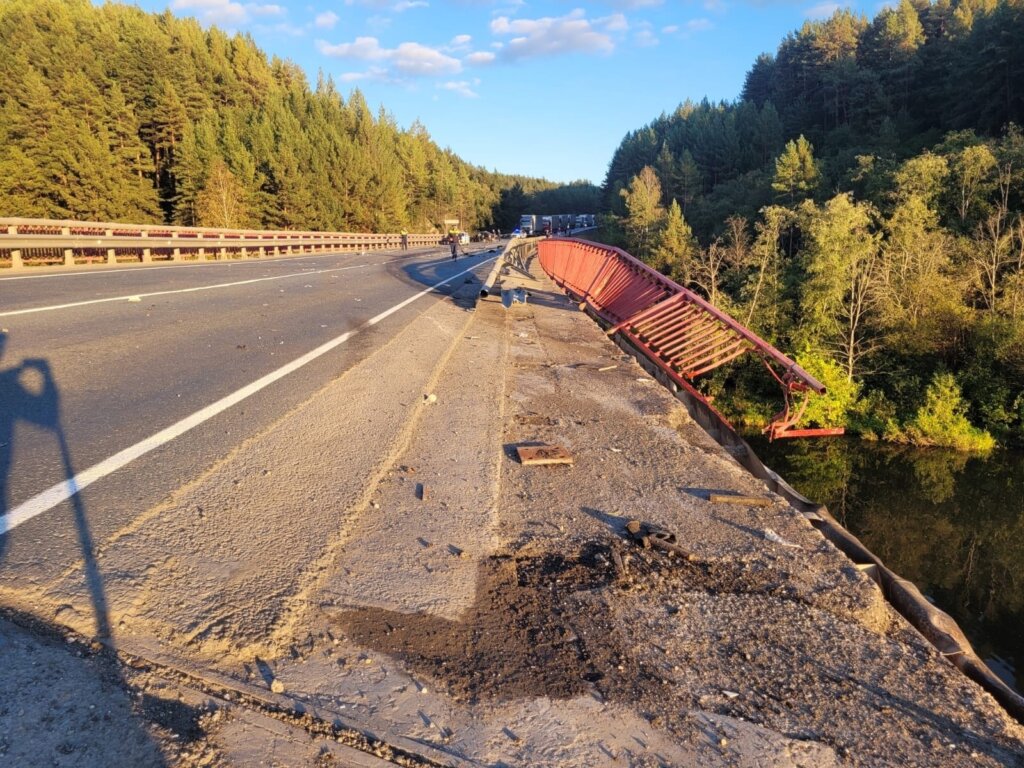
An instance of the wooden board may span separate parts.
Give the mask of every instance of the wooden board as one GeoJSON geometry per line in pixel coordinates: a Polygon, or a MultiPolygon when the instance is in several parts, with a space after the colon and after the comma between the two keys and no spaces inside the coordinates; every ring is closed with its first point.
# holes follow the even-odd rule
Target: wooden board
{"type": "Polygon", "coordinates": [[[711,503],[719,503],[734,504],[750,506],[769,506],[775,504],[771,498],[751,496],[726,494],[717,494],[713,493],[708,496],[711,503]]]}
{"type": "Polygon", "coordinates": [[[520,462],[525,465],[573,464],[573,458],[563,447],[554,445],[535,445],[533,446],[518,446],[516,449],[520,462]]]}

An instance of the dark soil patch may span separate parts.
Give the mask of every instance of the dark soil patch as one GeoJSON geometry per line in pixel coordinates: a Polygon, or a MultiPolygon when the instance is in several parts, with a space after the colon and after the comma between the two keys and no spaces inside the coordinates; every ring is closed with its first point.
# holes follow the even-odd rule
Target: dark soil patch
{"type": "Polygon", "coordinates": [[[360,645],[399,658],[415,672],[433,678],[454,697],[474,701],[485,697],[503,700],[541,696],[565,700],[596,689],[610,698],[619,687],[632,687],[644,677],[631,661],[615,629],[605,597],[615,574],[607,545],[591,544],[574,556],[552,553],[531,557],[496,556],[482,562],[478,574],[477,601],[460,623],[428,615],[408,615],[377,609],[344,611],[335,618],[350,639],[360,645]]]}

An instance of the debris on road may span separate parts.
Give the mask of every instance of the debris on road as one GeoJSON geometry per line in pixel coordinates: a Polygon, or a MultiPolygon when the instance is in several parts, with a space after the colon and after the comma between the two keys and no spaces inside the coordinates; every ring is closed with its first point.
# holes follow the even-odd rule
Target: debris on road
{"type": "Polygon", "coordinates": [[[516,450],[521,464],[529,465],[574,464],[574,459],[563,447],[555,445],[532,445],[530,446],[517,446],[516,450]]]}
{"type": "Polygon", "coordinates": [[[678,555],[689,561],[696,560],[696,556],[678,544],[676,534],[648,523],[643,523],[637,520],[630,520],[625,527],[632,540],[643,548],[655,548],[678,555]]]}
{"type": "Polygon", "coordinates": [[[616,369],[618,367],[617,363],[612,365],[606,366],[598,368],[598,372],[605,372],[616,369]]]}
{"type": "Polygon", "coordinates": [[[433,392],[428,394],[424,394],[423,398],[425,403],[435,403],[437,400],[437,396],[433,392]]]}
{"type": "Polygon", "coordinates": [[[708,500],[712,503],[718,503],[733,504],[751,506],[771,506],[774,502],[771,498],[759,496],[740,495],[732,494],[711,493],[708,500]]]}
{"type": "Polygon", "coordinates": [[[767,527],[764,531],[764,537],[768,540],[785,547],[800,549],[802,549],[801,545],[786,540],[773,530],[767,527]]]}
{"type": "Polygon", "coordinates": [[[422,501],[427,501],[429,493],[426,485],[420,482],[417,486],[417,494],[418,498],[422,501]]]}

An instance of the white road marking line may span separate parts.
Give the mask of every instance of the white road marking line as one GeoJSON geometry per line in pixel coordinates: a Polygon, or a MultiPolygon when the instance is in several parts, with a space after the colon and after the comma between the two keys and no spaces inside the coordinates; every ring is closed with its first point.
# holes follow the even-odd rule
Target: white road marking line
{"type": "Polygon", "coordinates": [[[250,264],[273,263],[279,263],[283,260],[264,259],[259,261],[213,261],[205,263],[171,263],[157,266],[143,267],[128,267],[108,269],[86,268],[81,271],[57,272],[45,274],[34,274],[0,277],[0,282],[39,279],[68,278],[101,275],[128,275],[138,272],[172,268],[181,270],[192,268],[215,267],[234,267],[250,264]]]}
{"type": "Polygon", "coordinates": [[[307,277],[313,275],[360,268],[370,264],[357,264],[343,267],[264,277],[218,284],[163,291],[134,294],[81,301],[43,307],[36,307],[5,312],[0,312],[0,317],[4,317],[57,310],[97,304],[132,300],[166,295],[186,293],[224,288],[295,277],[307,277]]]}
{"type": "Polygon", "coordinates": [[[498,257],[491,257],[432,285],[371,318],[358,327],[327,342],[276,370],[151,436],[129,447],[68,479],[49,488],[10,510],[6,515],[0,517],[0,536],[63,502],[93,483],[125,466],[136,459],[176,438],[318,358],[436,289],[473,271],[481,265],[498,257]]]}
{"type": "MultiPolygon", "coordinates": [[[[268,257],[256,260],[246,260],[214,261],[194,263],[173,262],[147,267],[126,267],[110,269],[86,268],[80,271],[56,272],[45,274],[34,274],[0,277],[0,282],[35,279],[65,278],[112,274],[127,275],[137,272],[171,268],[178,269],[213,267],[234,267],[263,264],[285,264],[299,257],[268,257]]],[[[359,255],[352,252],[339,252],[334,253],[310,254],[302,258],[325,258],[352,255],[359,255]]],[[[309,262],[294,262],[297,267],[309,262]]]]}

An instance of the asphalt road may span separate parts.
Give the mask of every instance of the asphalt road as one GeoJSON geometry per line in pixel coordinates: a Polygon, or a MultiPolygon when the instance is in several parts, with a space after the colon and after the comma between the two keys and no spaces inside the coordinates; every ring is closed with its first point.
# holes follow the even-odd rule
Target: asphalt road
{"type": "Polygon", "coordinates": [[[62,272],[0,278],[0,528],[0,571],[8,588],[47,582],[80,558],[84,549],[125,525],[372,352],[465,280],[462,275],[414,299],[426,290],[475,266],[482,275],[491,252],[450,261],[444,248],[399,253],[385,252],[62,272]],[[72,494],[71,478],[88,487],[72,494]]]}

